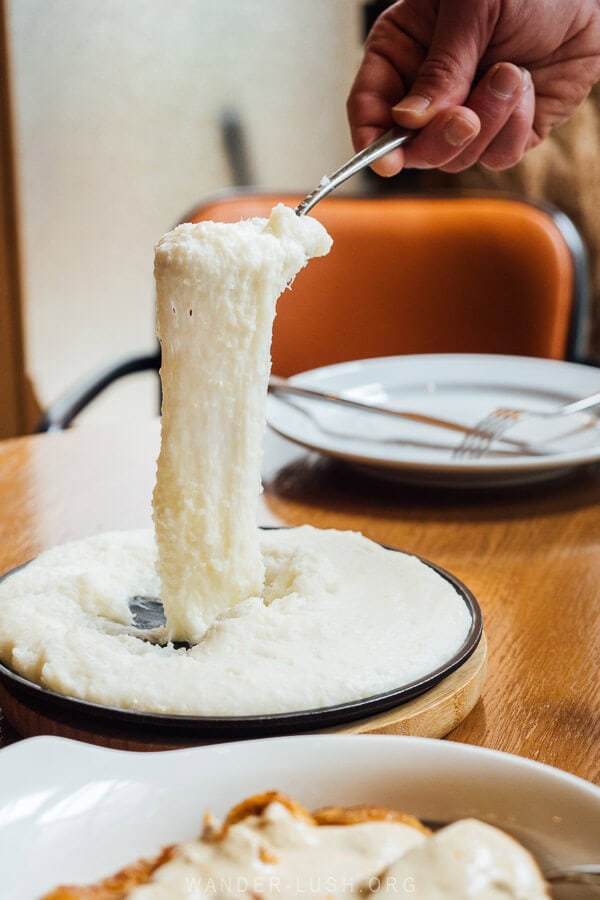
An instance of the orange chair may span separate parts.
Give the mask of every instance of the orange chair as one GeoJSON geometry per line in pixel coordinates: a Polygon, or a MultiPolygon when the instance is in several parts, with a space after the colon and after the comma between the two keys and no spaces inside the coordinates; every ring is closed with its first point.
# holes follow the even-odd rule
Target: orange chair
{"type": "MultiPolygon", "coordinates": [[[[279,299],[272,344],[273,371],[281,376],[344,360],[401,354],[455,352],[501,353],[577,360],[584,355],[587,290],[583,249],[574,226],[564,214],[505,197],[445,197],[403,196],[390,198],[334,197],[322,200],[313,212],[333,236],[334,244],[328,257],[314,261],[296,277],[292,291],[279,299]]],[[[252,216],[266,216],[277,201],[295,206],[300,197],[270,194],[234,193],[207,200],[192,211],[183,221],[232,221],[252,216]]]]}
{"type": "MultiPolygon", "coordinates": [[[[500,353],[585,361],[589,294],[584,247],[574,226],[562,212],[498,196],[431,197],[406,195],[395,197],[332,197],[321,201],[314,211],[335,240],[329,256],[315,260],[296,277],[292,290],[279,299],[272,344],[273,372],[288,375],[319,366],[353,359],[402,354],[454,352],[500,353]]],[[[150,355],[128,357],[92,376],[50,406],[38,430],[61,430],[110,383],[133,372],[160,367],[159,351],[150,355]]],[[[300,197],[282,194],[261,194],[236,191],[211,198],[192,210],[182,221],[231,221],[254,216],[266,216],[278,201],[295,207],[300,197]]]]}

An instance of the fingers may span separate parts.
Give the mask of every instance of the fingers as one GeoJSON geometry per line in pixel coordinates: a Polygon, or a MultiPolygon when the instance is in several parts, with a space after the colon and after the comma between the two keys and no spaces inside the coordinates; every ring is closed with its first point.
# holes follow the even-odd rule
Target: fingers
{"type": "Polygon", "coordinates": [[[524,152],[530,132],[534,109],[534,96],[529,75],[523,70],[509,63],[499,63],[490,69],[473,89],[464,106],[453,108],[437,115],[405,148],[405,165],[417,168],[441,168],[447,172],[460,172],[480,160],[492,168],[505,168],[517,162],[524,152]]]}
{"type": "MultiPolygon", "coordinates": [[[[350,91],[347,102],[347,112],[353,146],[358,152],[370,144],[393,125],[391,108],[405,92],[404,78],[412,77],[422,60],[424,53],[404,32],[396,30],[389,22],[389,17],[384,13],[376,23],[369,37],[365,50],[365,54],[350,91]]],[[[373,165],[375,171],[384,176],[396,175],[403,167],[404,157],[402,149],[398,149],[373,165]]]]}
{"type": "MultiPolygon", "coordinates": [[[[466,106],[454,106],[439,113],[402,148],[377,161],[372,167],[377,173],[387,177],[398,173],[404,165],[414,168],[439,168],[451,173],[463,171],[479,161],[488,168],[501,170],[516,164],[522,157],[529,144],[535,109],[535,95],[529,73],[511,63],[499,63],[489,70],[471,92],[466,106]]],[[[379,136],[382,129],[366,126],[358,130],[362,146],[366,146],[379,136]]]]}
{"type": "Polygon", "coordinates": [[[441,168],[462,153],[464,148],[476,139],[481,129],[481,123],[475,112],[465,107],[453,107],[437,115],[432,122],[415,135],[403,148],[405,165],[412,168],[441,168]]]}
{"type": "Polygon", "coordinates": [[[487,3],[462,2],[458,0],[440,0],[435,25],[427,53],[412,82],[409,92],[394,106],[393,115],[396,124],[409,128],[421,129],[433,120],[437,114],[453,106],[464,105],[472,87],[478,66],[490,39],[490,26],[487,3]]]}
{"type": "Polygon", "coordinates": [[[534,110],[534,93],[528,73],[509,62],[496,63],[473,88],[476,70],[489,40],[489,22],[484,13],[487,4],[447,0],[439,0],[436,18],[427,24],[428,32],[419,33],[420,18],[410,19],[412,6],[408,3],[398,3],[379,19],[368,40],[364,58],[348,98],[348,114],[354,146],[359,150],[369,145],[394,123],[417,131],[410,142],[372,165],[379,175],[390,176],[398,173],[404,165],[416,168],[441,168],[449,172],[461,171],[480,161],[491,168],[505,168],[518,162],[531,139],[534,110]]]}
{"type": "Polygon", "coordinates": [[[535,93],[530,74],[525,71],[525,83],[519,103],[504,126],[481,155],[479,160],[485,167],[495,170],[502,170],[516,165],[532,145],[532,128],[535,112],[535,93]]]}
{"type": "MultiPolygon", "coordinates": [[[[481,6],[462,0],[440,0],[439,10],[428,16],[425,7],[414,8],[413,4],[401,2],[392,7],[378,19],[368,39],[363,60],[349,95],[347,109],[353,143],[357,150],[361,150],[397,122],[412,128],[421,127],[443,111],[449,119],[448,112],[465,100],[469,93],[479,59],[485,47],[485,39],[481,38],[480,45],[473,37],[484,33],[477,20],[488,21],[481,6]],[[408,84],[413,84],[409,98],[405,97],[408,84]]],[[[447,153],[435,155],[436,165],[451,158],[463,144],[465,128],[470,138],[479,130],[477,118],[465,113],[466,121],[438,122],[438,126],[447,126],[452,142],[447,153]]],[[[373,164],[373,169],[381,175],[393,175],[400,171],[404,162],[404,150],[397,150],[373,164]]]]}
{"type": "Polygon", "coordinates": [[[391,177],[401,172],[405,165],[405,156],[403,148],[397,148],[374,162],[370,166],[377,174],[383,177],[391,177]]]}
{"type": "MultiPolygon", "coordinates": [[[[357,151],[369,146],[387,130],[391,127],[392,123],[390,111],[391,103],[383,97],[367,90],[361,90],[359,85],[359,89],[352,91],[348,99],[347,106],[353,144],[357,151]]],[[[381,176],[389,177],[398,173],[404,166],[404,155],[402,149],[398,148],[373,164],[372,168],[381,176]]]]}
{"type": "Polygon", "coordinates": [[[490,168],[497,169],[507,168],[517,163],[525,151],[532,127],[535,103],[534,93],[529,73],[509,63],[500,63],[493,67],[480,81],[467,101],[469,106],[478,116],[481,122],[481,129],[477,137],[444,167],[445,171],[455,173],[470,167],[479,161],[490,168]]]}

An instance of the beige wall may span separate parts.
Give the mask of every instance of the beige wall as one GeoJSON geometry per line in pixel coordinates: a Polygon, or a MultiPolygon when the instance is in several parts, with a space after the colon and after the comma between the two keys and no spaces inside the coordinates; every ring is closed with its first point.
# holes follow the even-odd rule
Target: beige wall
{"type": "MultiPolygon", "coordinates": [[[[28,366],[43,402],[48,402],[81,374],[121,353],[153,346],[152,247],[157,238],[200,197],[229,185],[230,177],[221,148],[218,119],[223,106],[235,106],[243,117],[258,183],[266,188],[308,189],[350,153],[343,103],[360,55],[359,0],[9,0],[9,13],[22,217],[28,366]]],[[[153,410],[154,391],[132,382],[96,411],[96,419],[153,410]]]]}

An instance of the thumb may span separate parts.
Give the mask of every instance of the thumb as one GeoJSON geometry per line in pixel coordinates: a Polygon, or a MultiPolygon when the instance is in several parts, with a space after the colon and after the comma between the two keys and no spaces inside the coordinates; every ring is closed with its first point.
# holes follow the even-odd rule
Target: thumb
{"type": "Polygon", "coordinates": [[[425,58],[407,94],[392,110],[393,119],[397,124],[410,128],[422,128],[441,110],[453,106],[462,105],[470,94],[480,60],[485,52],[490,38],[487,16],[489,4],[486,0],[441,0],[432,39],[425,58]]]}

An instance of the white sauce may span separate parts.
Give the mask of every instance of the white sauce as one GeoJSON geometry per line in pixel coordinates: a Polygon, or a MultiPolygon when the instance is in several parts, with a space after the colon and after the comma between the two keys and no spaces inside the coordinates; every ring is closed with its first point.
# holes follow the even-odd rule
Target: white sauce
{"type": "Polygon", "coordinates": [[[512,838],[496,828],[475,820],[462,820],[444,828],[390,866],[382,883],[382,895],[398,895],[398,885],[412,883],[411,896],[416,900],[472,900],[541,900],[550,896],[540,871],[529,853],[512,838]]]}
{"type": "Polygon", "coordinates": [[[53,548],[0,584],[0,659],[24,676],[58,692],[109,705],[165,713],[195,715],[243,715],[284,712],[331,705],[370,696],[418,678],[446,661],[462,645],[471,623],[464,601],[451,585],[414,557],[383,549],[357,533],[302,528],[255,532],[266,574],[263,591],[223,612],[191,651],[152,644],[135,635],[127,600],[135,595],[158,596],[160,589],[152,531],[113,532],[53,548]]]}
{"type": "Polygon", "coordinates": [[[150,883],[128,893],[129,900],[189,900],[190,896],[219,898],[234,897],[295,898],[305,895],[327,898],[375,895],[413,897],[417,900],[541,900],[548,897],[541,875],[531,856],[509,836],[483,823],[465,819],[429,837],[405,824],[382,821],[343,826],[314,826],[295,819],[286,808],[274,802],[258,817],[250,817],[231,827],[221,842],[199,840],[180,845],[174,858],[155,872],[150,883]]]}

